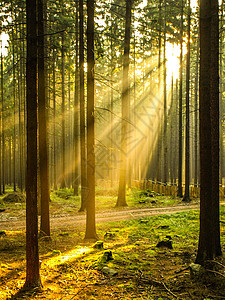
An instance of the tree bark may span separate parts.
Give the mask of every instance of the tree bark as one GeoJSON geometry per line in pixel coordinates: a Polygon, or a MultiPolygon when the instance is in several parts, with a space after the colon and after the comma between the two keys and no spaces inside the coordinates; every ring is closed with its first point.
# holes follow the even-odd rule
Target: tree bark
{"type": "Polygon", "coordinates": [[[88,67],[87,74],[87,184],[88,190],[86,208],[87,209],[86,216],[86,228],[85,239],[96,239],[97,237],[96,231],[95,208],[95,139],[95,130],[94,123],[95,119],[94,112],[95,89],[94,82],[94,63],[95,65],[94,56],[94,0],[87,0],[87,17],[88,15],[87,24],[87,63],[88,67]]]}
{"type": "Polygon", "coordinates": [[[45,0],[38,0],[38,109],[39,131],[39,164],[40,174],[41,196],[41,216],[40,233],[50,237],[50,231],[49,208],[50,195],[49,184],[49,166],[47,134],[47,106],[46,83],[47,75],[45,63],[45,36],[44,13],[44,8],[46,5],[45,0]]]}
{"type": "Polygon", "coordinates": [[[164,108],[163,113],[164,111],[164,116],[163,121],[164,119],[163,138],[163,157],[164,161],[163,172],[163,176],[164,174],[163,180],[164,184],[167,184],[167,175],[168,171],[167,160],[167,89],[166,91],[167,86],[167,82],[166,78],[167,78],[166,59],[166,0],[164,0],[164,37],[163,39],[164,43],[163,50],[164,48],[163,54],[163,58],[164,62],[163,67],[164,65],[163,74],[164,78],[163,87],[164,87],[163,94],[164,108]]]}
{"type": "Polygon", "coordinates": [[[78,175],[79,148],[79,113],[78,115],[79,107],[79,65],[78,61],[79,51],[79,18],[78,12],[79,6],[79,2],[80,1],[76,0],[76,8],[75,25],[76,23],[75,30],[75,39],[76,43],[75,48],[75,83],[74,104],[74,137],[73,141],[74,155],[74,159],[75,161],[74,166],[73,187],[74,195],[78,195],[79,177],[78,179],[79,173],[78,175]]]}
{"type": "Polygon", "coordinates": [[[126,12],[125,35],[124,47],[123,64],[123,68],[122,91],[122,111],[121,146],[120,152],[121,158],[120,170],[119,185],[118,196],[116,206],[127,206],[126,199],[126,184],[127,162],[127,144],[128,132],[129,112],[130,108],[129,91],[129,60],[130,44],[131,18],[132,0],[126,0],[126,12]]]}
{"type": "Polygon", "coordinates": [[[210,101],[211,109],[210,113],[212,130],[211,136],[212,138],[212,198],[213,206],[214,222],[215,250],[215,256],[218,256],[222,254],[221,246],[220,241],[220,226],[219,219],[220,221],[219,204],[219,142],[219,119],[220,121],[219,114],[219,8],[218,1],[214,0],[215,1],[211,0],[211,11],[212,15],[211,26],[211,75],[210,86],[211,92],[210,97],[211,97],[210,101]]]}
{"type": "Polygon", "coordinates": [[[179,154],[178,161],[179,159],[178,168],[178,194],[177,192],[178,197],[182,197],[183,196],[182,179],[182,161],[183,147],[182,145],[183,141],[182,132],[183,134],[182,121],[182,107],[183,103],[182,98],[182,90],[183,70],[183,0],[181,2],[181,21],[180,40],[180,65],[179,84],[179,154]]]}
{"type": "Polygon", "coordinates": [[[64,31],[62,34],[61,59],[62,59],[62,100],[61,109],[62,127],[62,139],[61,143],[62,150],[61,159],[62,163],[61,178],[61,186],[60,184],[61,189],[65,188],[66,187],[65,178],[66,165],[65,150],[65,55],[64,36],[64,31]]]}
{"type": "Polygon", "coordinates": [[[198,88],[199,62],[199,40],[197,44],[196,64],[195,86],[195,99],[194,110],[195,108],[194,117],[195,128],[194,131],[194,186],[198,187],[197,186],[198,182],[198,88]]]}
{"type": "Polygon", "coordinates": [[[57,189],[56,172],[56,152],[57,148],[56,137],[56,81],[55,66],[56,56],[55,49],[53,49],[53,62],[52,69],[53,67],[53,72],[52,77],[53,75],[53,88],[52,86],[53,92],[53,121],[54,119],[53,128],[53,152],[54,150],[53,157],[53,186],[55,191],[57,189]]]}
{"type": "Polygon", "coordinates": [[[2,135],[2,141],[1,145],[2,149],[2,158],[1,156],[2,162],[1,166],[2,178],[2,189],[3,195],[5,192],[5,155],[5,146],[6,148],[5,141],[5,117],[4,110],[5,112],[4,105],[4,87],[3,70],[3,55],[1,51],[1,116],[2,116],[1,120],[1,124],[2,130],[1,129],[2,135]]]}
{"type": "Polygon", "coordinates": [[[187,41],[187,50],[186,71],[186,113],[185,142],[185,193],[183,199],[184,202],[190,202],[189,186],[190,184],[190,115],[189,111],[190,95],[190,18],[191,13],[190,0],[189,0],[188,5],[188,21],[187,36],[188,34],[187,41]]]}
{"type": "Polygon", "coordinates": [[[211,260],[221,254],[219,219],[219,122],[219,71],[218,67],[219,55],[219,37],[218,14],[218,1],[212,0],[202,0],[200,4],[200,91],[200,154],[200,229],[198,250],[196,260],[197,263],[204,265],[207,260],[211,260]]]}
{"type": "MultiPolygon", "coordinates": [[[[162,37],[161,24],[162,12],[161,14],[162,8],[162,0],[159,0],[159,31],[158,50],[158,96],[160,99],[161,95],[161,51],[162,37]]],[[[160,121],[161,117],[160,110],[158,110],[158,129],[157,127],[158,132],[157,151],[157,169],[156,180],[159,182],[161,182],[161,161],[160,157],[161,155],[161,123],[160,121]]]]}
{"type": "Polygon", "coordinates": [[[79,211],[84,211],[86,207],[87,195],[87,166],[86,153],[86,149],[85,142],[86,144],[85,112],[85,108],[84,85],[84,42],[83,38],[84,32],[83,25],[84,27],[83,5],[83,0],[79,0],[79,64],[80,78],[79,76],[80,82],[80,147],[81,169],[81,206],[79,211]]]}
{"type": "Polygon", "coordinates": [[[37,202],[37,30],[36,17],[37,13],[36,0],[26,0],[27,26],[27,67],[26,80],[27,92],[26,96],[27,98],[26,102],[27,110],[27,168],[26,191],[26,259],[27,263],[26,266],[26,280],[24,288],[28,289],[41,286],[41,282],[39,270],[38,234],[37,202]]]}
{"type": "Polygon", "coordinates": [[[13,69],[13,108],[13,187],[15,193],[16,191],[16,83],[15,64],[15,47],[14,42],[15,44],[14,37],[14,27],[12,30],[12,51],[13,69]]]}

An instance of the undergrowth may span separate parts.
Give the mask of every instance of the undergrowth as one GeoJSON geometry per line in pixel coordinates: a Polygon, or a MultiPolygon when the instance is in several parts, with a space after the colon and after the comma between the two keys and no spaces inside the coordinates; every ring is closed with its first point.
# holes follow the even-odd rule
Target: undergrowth
{"type": "MultiPolygon", "coordinates": [[[[190,277],[188,266],[195,260],[199,233],[199,211],[191,211],[136,219],[127,221],[113,222],[97,225],[97,231],[99,235],[99,240],[103,241],[103,248],[96,249],[92,243],[83,241],[84,234],[80,228],[70,228],[65,232],[53,230],[51,241],[40,240],[41,278],[42,276],[43,292],[26,298],[32,299],[91,299],[198,299],[223,299],[223,292],[225,287],[224,278],[219,275],[213,274],[205,280],[195,280],[190,277]],[[169,239],[172,244],[172,249],[156,246],[160,241],[169,239]],[[115,271],[114,275],[110,275],[109,271],[115,271]]],[[[0,295],[0,299],[5,299],[16,292],[23,284],[25,277],[25,232],[6,232],[0,238],[0,248],[1,273],[0,282],[2,289],[0,295]],[[8,248],[3,245],[10,245],[8,248]]],[[[221,241],[224,251],[225,235],[225,226],[221,222],[221,241]]],[[[220,258],[217,263],[221,265],[218,273],[224,274],[224,259],[220,258]]],[[[225,220],[225,208],[221,206],[221,220],[225,220]]]]}

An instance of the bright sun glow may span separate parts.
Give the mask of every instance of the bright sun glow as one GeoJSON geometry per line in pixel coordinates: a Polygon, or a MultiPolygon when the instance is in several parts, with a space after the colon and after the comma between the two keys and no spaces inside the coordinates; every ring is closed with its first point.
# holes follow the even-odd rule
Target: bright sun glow
{"type": "Polygon", "coordinates": [[[175,44],[167,43],[166,48],[167,63],[166,61],[167,68],[167,72],[168,80],[170,80],[173,74],[174,79],[177,79],[179,76],[179,69],[180,65],[179,60],[180,50],[180,46],[177,44],[175,44]]]}
{"type": "Polygon", "coordinates": [[[198,5],[199,0],[191,0],[191,6],[192,8],[196,8],[198,5]]]}
{"type": "Polygon", "coordinates": [[[3,55],[7,55],[7,48],[5,47],[8,47],[8,43],[9,37],[7,33],[3,32],[2,32],[0,36],[0,40],[2,43],[1,52],[2,50],[3,55]]]}

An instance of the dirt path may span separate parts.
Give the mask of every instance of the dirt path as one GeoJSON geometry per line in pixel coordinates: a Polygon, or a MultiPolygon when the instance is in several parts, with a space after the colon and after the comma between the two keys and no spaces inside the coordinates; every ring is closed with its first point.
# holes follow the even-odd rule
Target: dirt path
{"type": "MultiPolygon", "coordinates": [[[[109,211],[97,212],[96,217],[96,223],[102,223],[113,222],[117,221],[133,219],[143,217],[156,215],[167,214],[186,211],[197,210],[199,209],[199,204],[188,204],[186,205],[181,205],[169,207],[146,208],[134,209],[125,208],[121,210],[113,209],[109,211]]],[[[81,226],[85,225],[85,213],[75,213],[74,215],[52,216],[50,218],[51,226],[53,230],[57,228],[62,230],[68,228],[68,227],[81,226]]],[[[7,230],[11,231],[20,230],[25,230],[25,216],[21,216],[20,218],[5,218],[5,221],[0,220],[0,230],[7,230]]]]}

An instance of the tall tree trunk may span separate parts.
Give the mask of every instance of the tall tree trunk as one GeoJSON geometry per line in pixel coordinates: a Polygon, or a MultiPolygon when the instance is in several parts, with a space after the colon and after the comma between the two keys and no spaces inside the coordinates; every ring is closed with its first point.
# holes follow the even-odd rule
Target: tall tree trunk
{"type": "Polygon", "coordinates": [[[177,149],[179,148],[178,145],[178,122],[179,116],[178,112],[179,108],[178,106],[179,98],[179,89],[178,78],[176,81],[176,96],[175,107],[175,116],[174,120],[175,124],[175,129],[174,127],[175,135],[174,152],[173,161],[174,179],[174,184],[176,184],[177,177],[178,173],[178,164],[177,159],[179,150],[177,149]]]}
{"type": "Polygon", "coordinates": [[[114,65],[113,54],[113,20],[111,15],[111,28],[110,47],[110,82],[111,80],[110,86],[111,90],[110,88],[110,161],[111,165],[110,174],[111,187],[113,187],[114,181],[114,164],[115,162],[113,158],[113,137],[114,139],[113,130],[113,117],[114,103],[113,82],[113,69],[114,65]]]}
{"type": "MultiPolygon", "coordinates": [[[[18,29],[16,25],[17,48],[17,61],[20,62],[20,63],[17,64],[17,75],[18,79],[17,83],[18,88],[17,89],[18,95],[17,93],[18,99],[18,142],[19,162],[19,177],[18,175],[19,183],[19,187],[21,191],[22,191],[24,187],[23,184],[23,151],[22,138],[23,134],[22,117],[22,92],[22,84],[21,73],[22,71],[21,66],[21,58],[19,55],[19,49],[21,52],[21,46],[19,42],[21,38],[21,35],[18,34],[18,29]]],[[[20,28],[19,27],[19,32],[21,32],[20,28]]]]}
{"type": "Polygon", "coordinates": [[[81,206],[79,211],[84,211],[86,206],[87,196],[88,191],[87,188],[87,170],[86,151],[85,142],[86,144],[86,139],[85,116],[85,108],[84,85],[84,39],[83,34],[84,36],[84,32],[83,25],[84,27],[83,5],[83,0],[79,0],[79,56],[80,86],[80,146],[81,168],[81,206]]]}
{"type": "Polygon", "coordinates": [[[5,130],[4,126],[5,122],[4,117],[4,88],[3,83],[4,85],[3,78],[3,60],[2,47],[1,50],[1,124],[0,122],[1,130],[1,144],[0,146],[2,150],[1,151],[1,162],[0,167],[1,165],[2,181],[2,192],[4,195],[5,191],[5,130]]]}
{"type": "MultiPolygon", "coordinates": [[[[137,121],[136,111],[135,113],[135,108],[137,104],[136,86],[136,42],[135,31],[134,33],[134,42],[133,46],[134,50],[133,63],[134,64],[133,66],[134,70],[133,75],[133,93],[134,97],[133,110],[133,121],[135,125],[137,121]]],[[[135,147],[134,152],[134,180],[138,180],[138,172],[139,174],[138,167],[138,162],[137,147],[135,147]]],[[[137,137],[137,129],[138,128],[134,127],[134,138],[136,141],[137,137]]]]}
{"type": "Polygon", "coordinates": [[[71,127],[72,129],[71,110],[71,94],[70,90],[71,82],[71,57],[70,48],[69,46],[68,57],[68,65],[67,69],[68,75],[68,84],[67,82],[68,90],[68,99],[66,109],[66,171],[66,177],[67,187],[71,188],[72,179],[71,181],[72,172],[73,168],[72,167],[68,168],[69,165],[73,158],[72,157],[73,151],[72,142],[71,137],[72,139],[72,132],[71,127]]]}
{"type": "Polygon", "coordinates": [[[200,113],[200,227],[199,242],[196,262],[203,265],[207,260],[211,260],[221,254],[220,238],[219,219],[219,122],[219,71],[218,67],[219,55],[219,37],[218,14],[218,1],[212,0],[202,0],[200,4],[200,105],[199,109],[200,113]]]}
{"type": "Polygon", "coordinates": [[[194,116],[194,122],[195,126],[194,131],[194,186],[198,187],[197,186],[198,182],[198,83],[199,65],[199,42],[198,40],[197,46],[196,63],[195,82],[195,97],[194,111],[195,109],[194,116]]]}
{"type": "Polygon", "coordinates": [[[164,122],[163,141],[163,148],[164,164],[164,168],[163,172],[164,176],[164,183],[167,184],[167,175],[168,171],[167,160],[167,82],[166,78],[167,78],[166,59],[166,0],[164,0],[164,36],[163,41],[164,39],[164,44],[163,49],[164,49],[163,53],[163,57],[164,65],[163,63],[164,68],[163,72],[164,78],[164,93],[163,97],[164,101],[164,111],[163,109],[164,115],[164,122]]]}
{"type": "Polygon", "coordinates": [[[183,102],[182,95],[182,90],[183,72],[183,0],[181,2],[181,20],[180,39],[180,65],[179,84],[179,155],[178,160],[179,158],[178,169],[178,193],[177,191],[178,197],[182,197],[183,196],[182,179],[182,164],[183,166],[182,159],[183,149],[182,145],[183,141],[182,132],[183,134],[182,109],[183,102]]]}
{"type": "Polygon", "coordinates": [[[12,51],[13,69],[13,140],[12,138],[13,144],[13,183],[13,189],[15,193],[16,191],[16,83],[15,64],[15,47],[14,42],[15,44],[14,37],[14,27],[12,30],[12,51]]]}
{"type": "Polygon", "coordinates": [[[76,0],[76,14],[75,25],[76,23],[75,30],[75,39],[76,43],[75,48],[75,83],[74,104],[74,117],[73,115],[74,121],[74,137],[73,141],[74,155],[75,164],[74,165],[74,170],[73,175],[74,173],[73,182],[73,187],[74,195],[78,195],[78,190],[79,182],[78,175],[79,177],[78,170],[78,166],[79,156],[78,158],[79,152],[79,113],[78,115],[79,107],[79,65],[78,61],[79,51],[79,18],[78,12],[79,8],[79,0],[76,0]]]}
{"type": "MultiPolygon", "coordinates": [[[[162,38],[162,32],[161,28],[162,16],[162,0],[159,0],[159,28],[158,47],[158,96],[160,100],[161,94],[161,56],[162,38]]],[[[160,157],[161,153],[161,133],[160,110],[158,110],[158,133],[157,152],[157,171],[156,178],[158,182],[161,182],[161,161],[160,157]]]]}
{"type": "Polygon", "coordinates": [[[189,188],[190,182],[190,115],[189,111],[190,95],[190,25],[191,13],[190,0],[188,2],[188,21],[187,36],[188,34],[187,41],[187,51],[186,72],[186,125],[185,130],[186,128],[185,135],[185,193],[183,199],[184,202],[190,202],[189,188]]]}
{"type": "Polygon", "coordinates": [[[224,18],[224,12],[223,14],[224,6],[224,1],[222,0],[221,7],[221,13],[220,32],[220,47],[219,54],[220,52],[219,59],[219,68],[220,76],[219,74],[220,94],[220,101],[219,99],[220,107],[220,153],[220,185],[222,185],[222,180],[224,176],[224,155],[223,136],[223,121],[222,121],[224,113],[223,110],[223,72],[224,68],[223,59],[223,54],[224,42],[223,44],[224,36],[223,26],[224,18]]]}
{"type": "Polygon", "coordinates": [[[62,127],[62,151],[61,158],[62,162],[61,179],[61,184],[60,186],[62,189],[66,187],[65,178],[66,163],[65,160],[66,160],[65,153],[65,55],[64,36],[64,31],[62,34],[62,45],[61,50],[62,68],[62,100],[61,109],[62,127]]]}
{"type": "Polygon", "coordinates": [[[213,222],[214,230],[213,234],[215,238],[215,256],[218,256],[222,254],[221,246],[220,241],[220,230],[219,195],[219,126],[219,87],[219,8],[218,1],[214,0],[215,1],[211,0],[211,11],[212,15],[211,26],[211,76],[210,87],[211,91],[210,96],[210,110],[211,124],[212,134],[211,132],[212,140],[212,192],[213,212],[214,224],[213,222]]]}
{"type": "Polygon", "coordinates": [[[85,239],[96,239],[97,237],[96,231],[95,210],[95,142],[94,113],[95,88],[94,83],[94,63],[95,65],[94,56],[94,0],[87,0],[87,63],[88,67],[87,74],[87,175],[88,191],[86,207],[87,210],[86,215],[86,228],[85,239]]]}
{"type": "Polygon", "coordinates": [[[175,150],[174,145],[175,147],[175,140],[176,142],[174,135],[175,132],[174,127],[174,121],[175,117],[174,110],[174,91],[174,82],[173,75],[172,73],[171,84],[171,97],[170,114],[170,160],[169,158],[170,164],[170,180],[171,184],[173,184],[175,179],[174,175],[173,163],[173,159],[175,150]]]}
{"type": "Polygon", "coordinates": [[[130,44],[131,18],[132,0],[126,0],[126,12],[125,35],[124,47],[123,64],[123,68],[122,91],[122,112],[121,145],[121,150],[120,148],[121,155],[120,174],[119,181],[119,185],[118,196],[116,206],[127,206],[126,199],[126,187],[127,153],[127,142],[128,132],[129,112],[130,108],[129,91],[129,60],[130,44]]]}
{"type": "Polygon", "coordinates": [[[53,182],[54,190],[57,190],[56,173],[56,150],[57,146],[56,139],[56,76],[55,71],[56,53],[54,48],[53,50],[53,67],[52,65],[53,71],[51,72],[53,72],[52,76],[53,76],[52,80],[53,88],[52,86],[53,92],[53,152],[54,150],[53,157],[53,182]]]}
{"type": "Polygon", "coordinates": [[[26,103],[27,107],[27,168],[26,191],[26,258],[27,262],[26,269],[26,280],[24,288],[29,289],[39,287],[41,286],[41,282],[39,270],[40,263],[39,263],[38,240],[38,229],[37,206],[37,32],[36,15],[37,13],[36,0],[26,0],[27,32],[27,74],[26,72],[27,99],[26,103]]]}
{"type": "Polygon", "coordinates": [[[48,154],[47,131],[47,102],[46,85],[47,75],[45,61],[45,35],[44,12],[44,7],[46,9],[46,0],[38,0],[38,109],[39,131],[39,163],[40,173],[41,195],[41,216],[40,233],[50,237],[50,231],[49,208],[50,195],[49,184],[49,173],[48,154]]]}

